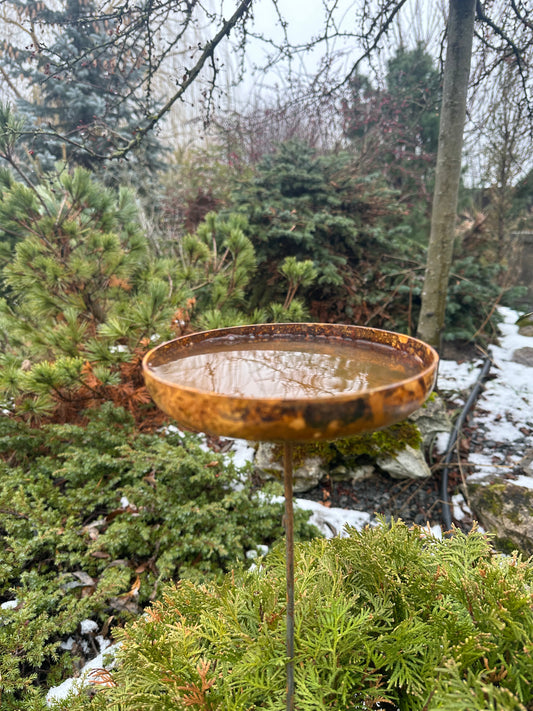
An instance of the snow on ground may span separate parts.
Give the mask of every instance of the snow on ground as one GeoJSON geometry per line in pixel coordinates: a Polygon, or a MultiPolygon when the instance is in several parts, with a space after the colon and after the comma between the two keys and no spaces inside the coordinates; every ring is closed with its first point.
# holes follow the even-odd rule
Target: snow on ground
{"type": "Polygon", "coordinates": [[[533,338],[520,335],[516,323],[519,314],[507,308],[500,308],[504,321],[500,327],[502,335],[499,345],[493,346],[491,352],[496,378],[488,382],[479,405],[486,413],[477,415],[477,421],[481,424],[485,424],[492,440],[505,442],[516,441],[524,436],[520,428],[533,428],[533,368],[511,361],[512,355],[518,348],[533,347],[533,338]]]}
{"type": "MultiPolygon", "coordinates": [[[[350,526],[360,530],[371,521],[371,515],[366,512],[350,509],[345,509],[333,507],[328,507],[320,502],[298,498],[294,498],[294,507],[312,512],[309,519],[309,523],[316,526],[327,539],[339,535],[343,535],[346,526],[350,526]]],[[[285,497],[273,497],[273,501],[283,502],[285,497]]]]}
{"type": "MultiPolygon", "coordinates": [[[[497,345],[492,346],[489,353],[492,363],[490,375],[476,404],[469,423],[482,432],[485,445],[483,452],[471,452],[469,462],[472,466],[468,476],[481,480],[509,473],[519,462],[527,450],[533,449],[533,368],[512,361],[513,352],[521,348],[533,348],[533,338],[521,335],[516,324],[519,314],[509,308],[501,307],[499,311],[503,318],[500,328],[501,336],[497,345]]],[[[440,361],[438,385],[440,391],[446,393],[465,391],[466,395],[476,380],[481,369],[482,362],[458,364],[454,361],[440,361]]],[[[521,475],[514,483],[533,489],[533,477],[521,475]]],[[[462,404],[466,396],[463,392],[460,397],[453,398],[458,405],[462,404]]]]}
{"type": "Polygon", "coordinates": [[[46,695],[47,704],[49,705],[53,702],[58,702],[66,698],[70,694],[79,690],[91,683],[91,675],[97,670],[109,670],[113,668],[114,664],[114,651],[118,646],[118,644],[112,645],[106,639],[106,646],[99,654],[88,662],[81,670],[78,677],[68,679],[56,687],[51,688],[46,695]]]}
{"type": "MultiPolygon", "coordinates": [[[[477,361],[473,363],[469,362],[458,363],[452,360],[440,360],[439,364],[438,379],[438,388],[442,391],[449,391],[453,392],[469,390],[475,383],[481,368],[481,361],[477,361]]],[[[458,397],[454,400],[459,404],[463,404],[464,400],[458,397]]]]}

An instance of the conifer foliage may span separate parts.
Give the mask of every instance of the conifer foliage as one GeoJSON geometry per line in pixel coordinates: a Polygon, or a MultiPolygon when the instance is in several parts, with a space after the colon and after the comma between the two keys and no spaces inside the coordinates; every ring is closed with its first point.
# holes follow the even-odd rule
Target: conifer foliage
{"type": "Polygon", "coordinates": [[[97,182],[83,169],[50,176],[36,190],[16,181],[4,171],[0,199],[1,231],[16,241],[14,257],[3,270],[6,296],[0,303],[0,337],[3,343],[2,368],[2,391],[15,399],[17,412],[35,419],[54,410],[61,421],[75,416],[82,405],[110,399],[132,411],[148,399],[142,383],[139,360],[153,333],[168,334],[171,314],[184,297],[183,293],[172,288],[170,263],[163,260],[153,261],[148,254],[146,240],[140,232],[132,193],[123,188],[116,194],[97,182]]]}
{"type": "MultiPolygon", "coordinates": [[[[371,708],[392,711],[527,711],[533,703],[531,641],[533,632],[532,564],[515,556],[504,558],[493,553],[488,539],[476,530],[467,535],[455,531],[453,538],[437,539],[429,531],[394,521],[387,525],[382,521],[380,526],[359,531],[349,528],[349,537],[315,541],[297,547],[295,567],[295,707],[300,711],[364,711],[371,708]]],[[[219,585],[199,586],[186,582],[170,587],[143,617],[120,632],[119,664],[91,701],[84,693],[69,702],[69,709],[100,711],[113,707],[125,711],[177,710],[216,711],[284,710],[285,706],[285,608],[283,551],[279,547],[252,572],[229,576],[219,585]]]]}
{"type": "Polygon", "coordinates": [[[425,210],[429,209],[436,158],[439,124],[439,111],[441,95],[441,77],[429,55],[419,43],[415,49],[408,50],[400,46],[387,64],[385,87],[376,89],[364,75],[357,75],[350,81],[348,95],[343,102],[343,114],[345,135],[351,140],[351,146],[367,171],[378,170],[383,173],[389,185],[401,192],[401,201],[407,204],[423,202],[425,210]]]}
{"type": "MultiPolygon", "coordinates": [[[[31,32],[31,43],[21,46],[7,42],[3,48],[2,65],[15,81],[26,80],[32,92],[21,93],[17,107],[26,120],[25,133],[27,150],[43,172],[52,170],[56,161],[61,160],[93,170],[102,168],[102,162],[117,149],[130,141],[144,120],[143,116],[150,107],[150,99],[144,96],[142,105],[137,93],[143,82],[144,48],[128,38],[119,46],[114,46],[112,40],[120,23],[117,17],[98,18],[97,4],[90,0],[64,0],[60,3],[21,0],[11,5],[25,27],[47,27],[48,42],[39,41],[36,31],[31,32]]],[[[137,183],[146,179],[146,170],[152,171],[159,167],[160,143],[150,132],[145,138],[142,147],[131,155],[127,165],[107,164],[105,172],[108,178],[121,176],[137,183]]]]}
{"type": "Polygon", "coordinates": [[[312,263],[290,260],[282,264],[287,293],[284,302],[251,311],[247,306],[246,292],[257,265],[254,248],[245,233],[247,226],[244,216],[231,214],[223,218],[210,213],[194,234],[187,235],[180,241],[177,257],[155,258],[149,254],[148,242],[140,230],[134,193],[123,187],[117,193],[97,181],[86,170],[78,168],[71,173],[49,174],[38,186],[17,182],[7,170],[0,174],[0,240],[15,244],[14,252],[3,270],[4,298],[0,300],[0,396],[13,406],[15,414],[36,422],[47,417],[59,422],[76,422],[86,409],[109,401],[128,410],[147,427],[164,417],[149,405],[150,400],[142,379],[141,360],[149,346],[193,328],[210,328],[276,319],[301,320],[306,311],[295,296],[298,287],[314,278],[312,263]]]}
{"type": "MultiPolygon", "coordinates": [[[[84,426],[49,424],[36,428],[10,417],[0,416],[0,708],[4,711],[46,711],[45,692],[70,676],[98,651],[98,638],[84,636],[80,627],[82,620],[91,619],[100,636],[110,637],[110,628],[141,614],[143,607],[157,596],[164,581],[183,579],[203,580],[219,577],[222,571],[245,562],[247,553],[259,544],[269,545],[282,535],[281,506],[264,493],[252,492],[249,470],[237,470],[226,455],[205,450],[196,436],[177,433],[141,434],[127,412],[108,403],[90,413],[84,426]]],[[[314,530],[304,522],[308,514],[300,513],[296,519],[297,534],[308,539],[314,530]]]]}
{"type": "Polygon", "coordinates": [[[377,175],[360,176],[349,153],[319,153],[301,141],[290,141],[281,145],[274,154],[265,156],[250,179],[242,181],[235,192],[233,205],[246,215],[250,224],[250,234],[262,271],[254,286],[254,302],[269,296],[279,298],[280,282],[279,271],[282,261],[288,257],[311,260],[317,273],[316,280],[307,286],[306,293],[314,315],[321,320],[353,321],[363,324],[369,322],[378,302],[384,306],[378,309],[380,318],[386,318],[387,297],[396,290],[398,266],[407,255],[414,260],[419,249],[400,226],[401,212],[396,196],[377,175]]]}

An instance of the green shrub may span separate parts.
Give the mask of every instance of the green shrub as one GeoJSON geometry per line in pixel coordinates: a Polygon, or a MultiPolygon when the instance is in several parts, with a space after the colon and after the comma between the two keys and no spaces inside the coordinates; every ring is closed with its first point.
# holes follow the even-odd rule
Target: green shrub
{"type": "MultiPolygon", "coordinates": [[[[318,277],[306,291],[308,305],[315,304],[314,316],[325,317],[324,306],[330,320],[363,319],[368,317],[379,300],[385,301],[387,292],[393,289],[410,245],[409,239],[401,228],[401,210],[395,193],[388,189],[379,176],[360,176],[354,167],[353,157],[346,153],[332,153],[320,155],[300,140],[281,144],[275,154],[265,156],[258,164],[253,175],[242,181],[234,192],[231,209],[243,212],[248,218],[250,236],[255,248],[261,271],[253,285],[252,294],[253,303],[260,303],[264,298],[279,299],[283,288],[279,275],[279,266],[286,257],[312,261],[318,277]],[[392,261],[384,256],[394,254],[392,261]]],[[[411,248],[410,258],[417,259],[411,248]]]]}
{"type": "Polygon", "coordinates": [[[179,244],[178,257],[158,258],[151,256],[147,241],[140,229],[134,196],[128,189],[115,192],[94,180],[89,172],[80,169],[47,177],[37,189],[18,182],[6,174],[0,186],[0,242],[7,233],[16,241],[15,249],[2,274],[7,293],[0,301],[0,401],[13,403],[17,415],[38,423],[50,417],[62,422],[77,421],[81,411],[110,400],[146,422],[149,399],[142,380],[141,359],[148,347],[192,328],[203,329],[268,320],[304,320],[303,305],[294,296],[301,283],[313,280],[306,262],[290,264],[284,275],[289,290],[284,303],[253,311],[248,306],[244,293],[256,270],[254,246],[245,234],[247,223],[241,215],[230,215],[223,219],[210,212],[195,234],[186,235],[179,244]]]}
{"type": "MultiPolygon", "coordinates": [[[[434,538],[428,531],[395,522],[359,532],[350,528],[348,538],[316,541],[296,547],[296,583],[295,654],[296,708],[300,711],[335,709],[341,711],[375,708],[414,711],[443,709],[517,711],[532,707],[533,565],[516,557],[495,556],[486,537],[477,532],[442,540],[434,538]]],[[[168,588],[147,614],[116,634],[122,643],[110,688],[99,689],[91,700],[84,693],[54,708],[126,711],[177,711],[181,709],[240,711],[285,709],[285,583],[282,547],[267,556],[259,570],[227,576],[220,584],[200,586],[188,581],[168,588]]]]}
{"type": "Polygon", "coordinates": [[[8,294],[0,301],[0,338],[3,352],[0,358],[0,394],[13,401],[18,414],[36,421],[50,414],[63,421],[73,421],[81,408],[110,399],[132,410],[147,402],[139,369],[140,356],[155,333],[170,334],[171,315],[190,295],[186,287],[175,278],[176,264],[168,260],[153,260],[149,255],[147,242],[140,230],[134,194],[124,188],[116,193],[95,181],[87,171],[79,170],[47,176],[37,188],[11,180],[0,194],[0,240],[5,232],[16,238],[14,253],[1,274],[8,294]]]}
{"type": "Polygon", "coordinates": [[[193,296],[191,303],[192,307],[188,316],[195,328],[208,329],[270,321],[302,321],[306,313],[303,305],[295,296],[299,288],[311,284],[317,275],[310,260],[298,261],[293,258],[287,258],[281,263],[279,271],[284,284],[285,298],[284,303],[269,302],[265,299],[261,300],[257,308],[251,309],[248,304],[247,293],[251,283],[255,283],[257,265],[256,254],[252,242],[245,234],[249,228],[246,218],[242,215],[231,213],[224,217],[211,212],[198,227],[195,233],[186,235],[179,241],[178,246],[181,280],[188,285],[193,296]]]}
{"type": "MultiPolygon", "coordinates": [[[[280,299],[285,287],[280,278],[280,264],[286,257],[312,261],[317,277],[309,284],[302,284],[301,294],[315,321],[349,322],[411,333],[416,329],[424,278],[425,248],[429,235],[427,216],[419,213],[421,205],[390,189],[380,174],[363,174],[349,152],[319,154],[303,142],[291,141],[279,146],[276,153],[264,157],[257,165],[253,173],[242,180],[233,194],[231,209],[247,215],[249,232],[260,269],[250,288],[252,304],[263,305],[266,299],[280,299]]],[[[496,275],[501,268],[476,257],[458,240],[448,294],[445,339],[471,339],[481,328],[489,337],[494,334],[497,316],[492,307],[499,293],[496,275]]]]}
{"type": "Polygon", "coordinates": [[[444,334],[444,340],[470,340],[480,330],[488,340],[497,336],[497,325],[501,319],[494,309],[501,290],[498,284],[498,276],[502,269],[501,264],[486,264],[476,256],[460,254],[455,257],[449,282],[446,312],[446,328],[444,334]]]}
{"type": "MultiPolygon", "coordinates": [[[[270,503],[268,495],[252,494],[247,470],[238,472],[223,456],[201,448],[196,436],[176,434],[158,435],[140,434],[126,411],[108,406],[93,411],[85,428],[73,425],[48,425],[38,430],[4,416],[0,420],[0,603],[15,601],[14,609],[0,609],[0,665],[1,711],[20,711],[36,689],[50,687],[73,673],[80,656],[60,648],[60,642],[77,631],[80,621],[88,617],[98,622],[99,630],[135,616],[159,593],[162,582],[186,578],[198,581],[220,576],[222,571],[245,562],[245,553],[259,544],[269,545],[282,536],[282,505],[270,503]]],[[[317,532],[303,522],[308,517],[302,513],[297,517],[297,532],[305,538],[317,532]]]]}

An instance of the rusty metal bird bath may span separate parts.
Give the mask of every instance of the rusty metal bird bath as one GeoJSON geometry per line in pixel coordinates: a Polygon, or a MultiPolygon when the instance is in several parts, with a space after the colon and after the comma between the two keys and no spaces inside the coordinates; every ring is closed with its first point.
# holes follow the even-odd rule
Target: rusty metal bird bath
{"type": "Polygon", "coordinates": [[[184,427],[220,436],[284,443],[285,524],[287,559],[287,711],[294,708],[294,561],[292,483],[292,443],[332,440],[385,427],[405,418],[422,404],[432,391],[437,371],[438,355],[431,347],[416,339],[400,334],[358,326],[323,324],[263,324],[212,330],[185,336],[156,347],[144,356],[143,367],[146,385],[157,405],[184,427]]]}

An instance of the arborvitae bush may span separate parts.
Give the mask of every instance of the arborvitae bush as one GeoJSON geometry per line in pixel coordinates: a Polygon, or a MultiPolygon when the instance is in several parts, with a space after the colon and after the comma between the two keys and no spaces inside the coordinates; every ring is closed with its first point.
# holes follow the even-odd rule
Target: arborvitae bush
{"type": "MultiPolygon", "coordinates": [[[[349,537],[300,545],[296,550],[295,589],[295,707],[300,711],[382,709],[408,711],[489,711],[524,711],[533,708],[533,656],[530,649],[533,636],[532,564],[515,556],[506,558],[494,554],[486,537],[475,531],[466,536],[455,530],[453,538],[437,539],[427,530],[394,522],[359,532],[349,528],[349,537]]],[[[91,700],[85,692],[51,708],[57,709],[107,711],[178,711],[182,709],[240,711],[285,709],[285,579],[282,547],[267,556],[256,571],[232,574],[216,585],[198,585],[186,581],[170,587],[145,615],[116,634],[121,642],[116,669],[100,678],[108,687],[98,689],[91,700]]]]}
{"type": "MultiPolygon", "coordinates": [[[[109,405],[93,411],[86,426],[47,425],[37,429],[4,416],[0,420],[0,603],[12,601],[13,608],[0,608],[0,680],[2,711],[27,709],[32,694],[46,689],[74,673],[76,665],[95,652],[68,651],[59,646],[69,635],[80,642],[79,623],[89,617],[97,623],[99,633],[139,614],[145,605],[158,596],[163,582],[177,579],[208,580],[245,561],[245,553],[259,544],[269,545],[282,536],[282,505],[271,503],[268,494],[252,493],[248,469],[237,471],[227,456],[204,449],[195,436],[180,434],[140,434],[127,412],[109,405]]],[[[302,512],[297,518],[297,534],[307,539],[315,531],[304,522],[308,515],[302,512]]]]}

